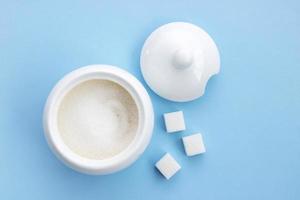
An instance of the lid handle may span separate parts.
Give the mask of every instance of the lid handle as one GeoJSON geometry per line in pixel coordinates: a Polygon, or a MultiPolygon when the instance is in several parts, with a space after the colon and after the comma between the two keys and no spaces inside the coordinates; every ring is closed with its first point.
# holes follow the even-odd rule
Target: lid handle
{"type": "Polygon", "coordinates": [[[185,48],[182,48],[177,50],[173,53],[172,58],[173,66],[178,69],[182,69],[181,70],[189,68],[193,63],[193,59],[194,59],[191,51],[185,48]]]}

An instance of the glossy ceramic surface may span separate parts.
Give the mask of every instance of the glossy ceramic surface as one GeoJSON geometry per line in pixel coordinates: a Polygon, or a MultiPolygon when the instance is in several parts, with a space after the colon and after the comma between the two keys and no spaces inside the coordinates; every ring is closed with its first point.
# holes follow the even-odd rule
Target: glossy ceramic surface
{"type": "Polygon", "coordinates": [[[174,22],[162,26],[155,30],[147,39],[143,47],[140,60],[141,68],[145,80],[152,90],[162,97],[172,101],[183,102],[190,101],[196,99],[204,94],[207,82],[210,77],[218,73],[220,69],[220,62],[219,53],[216,45],[213,40],[204,30],[197,26],[189,23],[179,22],[174,22]]]}

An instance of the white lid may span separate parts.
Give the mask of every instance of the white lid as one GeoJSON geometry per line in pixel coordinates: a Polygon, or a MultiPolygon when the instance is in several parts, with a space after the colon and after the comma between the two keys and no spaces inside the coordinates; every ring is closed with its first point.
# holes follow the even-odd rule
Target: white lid
{"type": "Polygon", "coordinates": [[[144,79],[152,90],[162,97],[171,101],[184,102],[193,100],[203,95],[205,91],[206,84],[211,76],[218,73],[220,69],[220,60],[218,50],[213,40],[204,30],[197,26],[189,23],[179,22],[174,22],[162,26],[155,30],[146,40],[141,53],[141,69],[144,79]]]}

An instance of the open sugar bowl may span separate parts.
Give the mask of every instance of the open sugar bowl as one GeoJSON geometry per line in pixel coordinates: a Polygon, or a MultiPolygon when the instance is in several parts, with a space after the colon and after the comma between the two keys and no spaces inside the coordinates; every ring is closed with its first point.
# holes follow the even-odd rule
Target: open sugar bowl
{"type": "Polygon", "coordinates": [[[78,171],[89,174],[107,174],[115,172],[125,168],[134,162],[144,151],[151,139],[154,120],[152,104],[148,94],[140,82],[133,76],[127,72],[119,68],[107,65],[90,65],[76,70],[68,74],[56,84],[48,97],[44,112],[44,125],[45,135],[49,145],[58,158],[70,167],[78,171]]]}

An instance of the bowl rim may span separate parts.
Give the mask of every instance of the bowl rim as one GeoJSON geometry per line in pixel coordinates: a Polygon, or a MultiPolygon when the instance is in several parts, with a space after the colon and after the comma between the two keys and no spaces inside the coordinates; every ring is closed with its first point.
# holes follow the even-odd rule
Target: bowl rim
{"type": "Polygon", "coordinates": [[[64,76],[54,87],[50,93],[44,108],[43,121],[44,133],[48,144],[57,157],[67,165],[77,171],[89,174],[107,174],[116,172],[127,167],[135,161],[144,151],[148,145],[151,139],[154,123],[154,115],[151,100],[146,90],[140,82],[132,75],[128,72],[115,66],[99,64],[95,64],[82,67],[71,72],[64,76]],[[77,154],[67,147],[67,146],[63,141],[57,127],[57,112],[62,99],[71,89],[83,82],[94,79],[109,80],[118,84],[124,88],[131,95],[134,100],[138,110],[138,126],[136,134],[134,138],[126,148],[121,152],[110,158],[99,160],[86,158],[77,154]]]}

